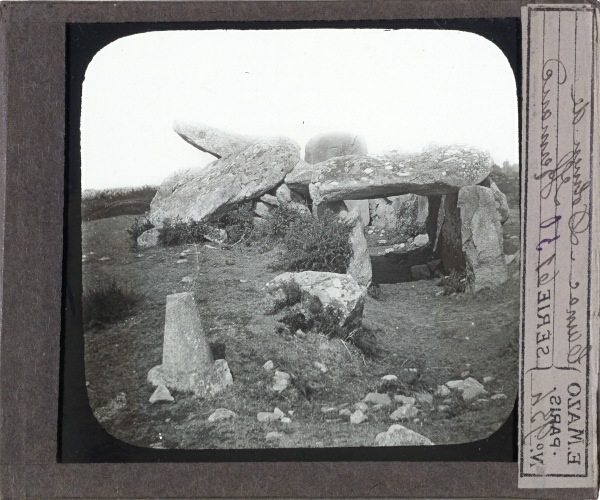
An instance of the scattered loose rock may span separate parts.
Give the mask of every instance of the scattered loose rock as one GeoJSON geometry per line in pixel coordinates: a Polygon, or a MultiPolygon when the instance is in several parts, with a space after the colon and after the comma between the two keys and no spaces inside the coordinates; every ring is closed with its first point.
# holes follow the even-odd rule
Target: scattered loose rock
{"type": "Polygon", "coordinates": [[[364,399],[364,403],[380,404],[386,406],[391,405],[391,398],[386,394],[382,394],[373,392],[368,394],[364,399]]]}
{"type": "Polygon", "coordinates": [[[277,421],[281,418],[275,414],[271,412],[260,412],[257,414],[257,418],[258,422],[265,423],[269,423],[277,421]]]}
{"type": "Polygon", "coordinates": [[[215,410],[208,418],[208,422],[212,422],[224,420],[236,418],[238,415],[234,412],[228,409],[222,408],[215,410]]]}
{"type": "Polygon", "coordinates": [[[414,397],[410,397],[403,395],[395,395],[394,398],[395,402],[398,402],[404,404],[414,405],[416,404],[416,400],[414,397]]]}
{"type": "Polygon", "coordinates": [[[451,393],[450,389],[447,386],[443,385],[438,385],[435,394],[436,396],[444,398],[450,395],[451,393]]]}
{"type": "Polygon", "coordinates": [[[406,404],[395,410],[390,416],[391,421],[408,420],[415,418],[418,413],[418,409],[413,406],[409,404],[406,404]]]}
{"type": "Polygon", "coordinates": [[[434,443],[424,436],[413,431],[399,424],[393,424],[388,430],[387,432],[383,432],[377,435],[374,443],[378,446],[413,446],[434,445],[434,443]]]}
{"type": "Polygon", "coordinates": [[[167,387],[163,384],[159,384],[154,392],[149,399],[150,403],[165,402],[174,402],[174,399],[170,393],[167,387]]]}
{"type": "Polygon", "coordinates": [[[270,442],[273,441],[277,441],[281,439],[284,435],[283,433],[273,431],[266,434],[266,441],[270,442]]]}
{"type": "Polygon", "coordinates": [[[367,420],[367,418],[365,414],[360,410],[356,410],[355,412],[351,414],[350,419],[351,424],[359,424],[367,420]]]}
{"type": "Polygon", "coordinates": [[[328,371],[328,369],[326,365],[318,361],[315,361],[313,365],[323,373],[327,373],[328,371]]]}
{"type": "Polygon", "coordinates": [[[264,369],[269,371],[273,369],[274,368],[274,364],[272,360],[268,360],[268,361],[264,363],[263,368],[264,369]]]}
{"type": "Polygon", "coordinates": [[[359,410],[363,412],[364,412],[368,411],[368,407],[369,408],[367,404],[363,402],[358,402],[353,406],[355,410],[359,410]]]}

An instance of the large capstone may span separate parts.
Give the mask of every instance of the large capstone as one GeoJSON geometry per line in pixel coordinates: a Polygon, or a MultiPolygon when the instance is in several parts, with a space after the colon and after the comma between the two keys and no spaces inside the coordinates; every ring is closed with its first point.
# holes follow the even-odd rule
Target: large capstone
{"type": "Polygon", "coordinates": [[[305,314],[309,316],[313,313],[329,309],[339,316],[340,327],[362,316],[366,292],[365,288],[360,286],[352,276],[345,274],[311,271],[304,271],[295,273],[287,272],[280,275],[266,284],[268,302],[275,308],[281,305],[290,305],[290,290],[297,290],[299,299],[305,314]]]}
{"type": "Polygon", "coordinates": [[[148,382],[155,386],[163,385],[169,389],[181,392],[193,393],[202,398],[220,392],[233,382],[231,374],[225,360],[218,360],[214,362],[209,344],[206,338],[198,310],[192,292],[185,292],[167,296],[162,364],[154,367],[149,372],[147,378],[148,382]]]}
{"type": "Polygon", "coordinates": [[[173,130],[187,142],[201,151],[208,153],[218,158],[225,158],[241,151],[250,145],[258,137],[246,136],[237,134],[196,122],[191,122],[175,121],[173,125],[173,130]]]}
{"type": "Polygon", "coordinates": [[[187,170],[180,174],[169,177],[159,189],[151,204],[149,219],[156,225],[163,220],[180,218],[184,220],[209,221],[216,219],[238,204],[259,197],[278,186],[299,161],[300,146],[294,141],[283,137],[258,139],[238,153],[216,161],[201,169],[187,170]]]}
{"type": "Polygon", "coordinates": [[[313,202],[317,204],[346,199],[366,199],[411,193],[427,196],[456,192],[462,187],[477,184],[483,181],[491,172],[493,161],[489,154],[470,146],[454,145],[456,146],[437,147],[415,154],[400,154],[393,156],[363,155],[355,155],[332,158],[316,165],[309,188],[313,202]]]}
{"type": "Polygon", "coordinates": [[[505,256],[503,250],[503,233],[500,214],[497,210],[493,190],[482,186],[466,186],[459,191],[457,204],[460,210],[462,246],[466,260],[466,265],[469,276],[468,282],[474,292],[484,288],[494,288],[506,282],[508,278],[505,256]]]}

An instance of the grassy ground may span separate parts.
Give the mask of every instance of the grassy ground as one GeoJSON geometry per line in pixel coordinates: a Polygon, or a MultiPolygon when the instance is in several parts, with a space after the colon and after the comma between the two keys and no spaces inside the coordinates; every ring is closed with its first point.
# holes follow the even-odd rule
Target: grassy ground
{"type": "Polygon", "coordinates": [[[84,291],[116,279],[119,284],[134,289],[144,297],[135,316],[112,325],[85,325],[86,378],[91,405],[105,429],[119,439],[135,445],[186,449],[229,448],[373,446],[376,435],[394,423],[388,417],[399,404],[367,412],[368,422],[353,426],[346,417],[323,413],[322,407],[351,408],[369,392],[379,389],[382,375],[405,373],[405,369],[416,368],[420,377],[413,384],[403,383],[389,390],[390,394],[433,393],[437,385],[460,377],[467,370],[480,381],[488,375],[494,380],[485,386],[491,394],[504,393],[508,399],[468,405],[451,396],[448,412],[439,412],[440,397],[419,405],[418,420],[401,423],[440,444],[467,442],[487,437],[502,425],[512,410],[517,392],[518,365],[517,340],[519,311],[518,280],[514,273],[509,284],[494,292],[483,292],[474,299],[463,295],[441,296],[435,280],[381,285],[380,299],[367,298],[364,321],[377,332],[379,355],[368,358],[351,345],[310,332],[303,338],[282,336],[274,332],[279,316],[264,315],[264,284],[279,273],[271,268],[279,250],[262,253],[250,246],[228,250],[202,245],[181,264],[177,264],[178,256],[188,246],[131,251],[126,230],[134,220],[132,215],[83,222],[83,271],[84,291]],[[174,392],[175,403],[149,404],[153,388],[145,381],[149,369],[161,363],[166,295],[186,291],[194,291],[209,342],[225,344],[225,356],[234,377],[234,386],[214,397],[203,400],[174,392]],[[268,360],[292,375],[296,383],[278,395],[271,391],[272,374],[261,367],[268,360]],[[257,422],[257,412],[272,411],[276,407],[291,415],[291,424],[257,422]],[[209,423],[206,418],[217,408],[227,408],[239,414],[235,420],[209,423]],[[274,443],[264,440],[269,431],[279,431],[285,436],[274,443]],[[316,360],[328,366],[325,374],[314,366],[316,360]],[[182,283],[184,276],[194,277],[193,283],[182,283]],[[307,386],[313,390],[306,398],[307,386]]]}

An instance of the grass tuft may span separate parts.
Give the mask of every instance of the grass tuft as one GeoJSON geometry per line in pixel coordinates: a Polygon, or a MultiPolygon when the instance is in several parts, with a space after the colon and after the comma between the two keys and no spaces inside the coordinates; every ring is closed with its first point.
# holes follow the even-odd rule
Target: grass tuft
{"type": "Polygon", "coordinates": [[[115,323],[134,315],[141,300],[141,296],[134,290],[120,286],[114,278],[111,283],[103,285],[84,294],[82,302],[82,312],[84,325],[91,327],[98,325],[102,325],[115,323]]]}

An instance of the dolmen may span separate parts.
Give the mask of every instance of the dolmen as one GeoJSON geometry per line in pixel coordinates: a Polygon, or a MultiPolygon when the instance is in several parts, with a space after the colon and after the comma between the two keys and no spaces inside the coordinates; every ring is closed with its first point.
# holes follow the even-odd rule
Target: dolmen
{"type": "Polygon", "coordinates": [[[165,393],[164,389],[185,393],[192,393],[199,397],[205,398],[217,394],[233,384],[233,379],[227,363],[224,359],[214,360],[202,324],[192,292],[185,292],[167,296],[162,363],[152,368],[147,375],[147,381],[157,389],[152,399],[156,399],[158,393],[165,393]]]}
{"type": "Polygon", "coordinates": [[[148,218],[158,228],[166,218],[212,222],[242,202],[251,202],[257,221],[265,220],[277,206],[286,206],[318,216],[328,209],[352,221],[358,229],[353,232],[355,254],[362,253],[361,259],[351,274],[361,286],[369,286],[371,275],[363,229],[376,220],[372,207],[373,200],[407,207],[407,211],[414,209],[419,227],[424,227],[432,247],[441,257],[444,269],[466,272],[469,289],[475,292],[483,288],[495,287],[505,282],[508,277],[502,245],[502,225],[508,217],[507,199],[490,178],[493,162],[488,153],[468,145],[430,146],[418,153],[367,154],[366,143],[361,136],[339,132],[319,135],[308,141],[305,148],[305,159],[300,158],[300,145],[294,140],[284,137],[257,137],[241,135],[211,127],[205,124],[176,122],[173,129],[189,144],[214,156],[216,160],[203,168],[189,169],[173,174],[163,182],[151,204],[148,218]]]}

